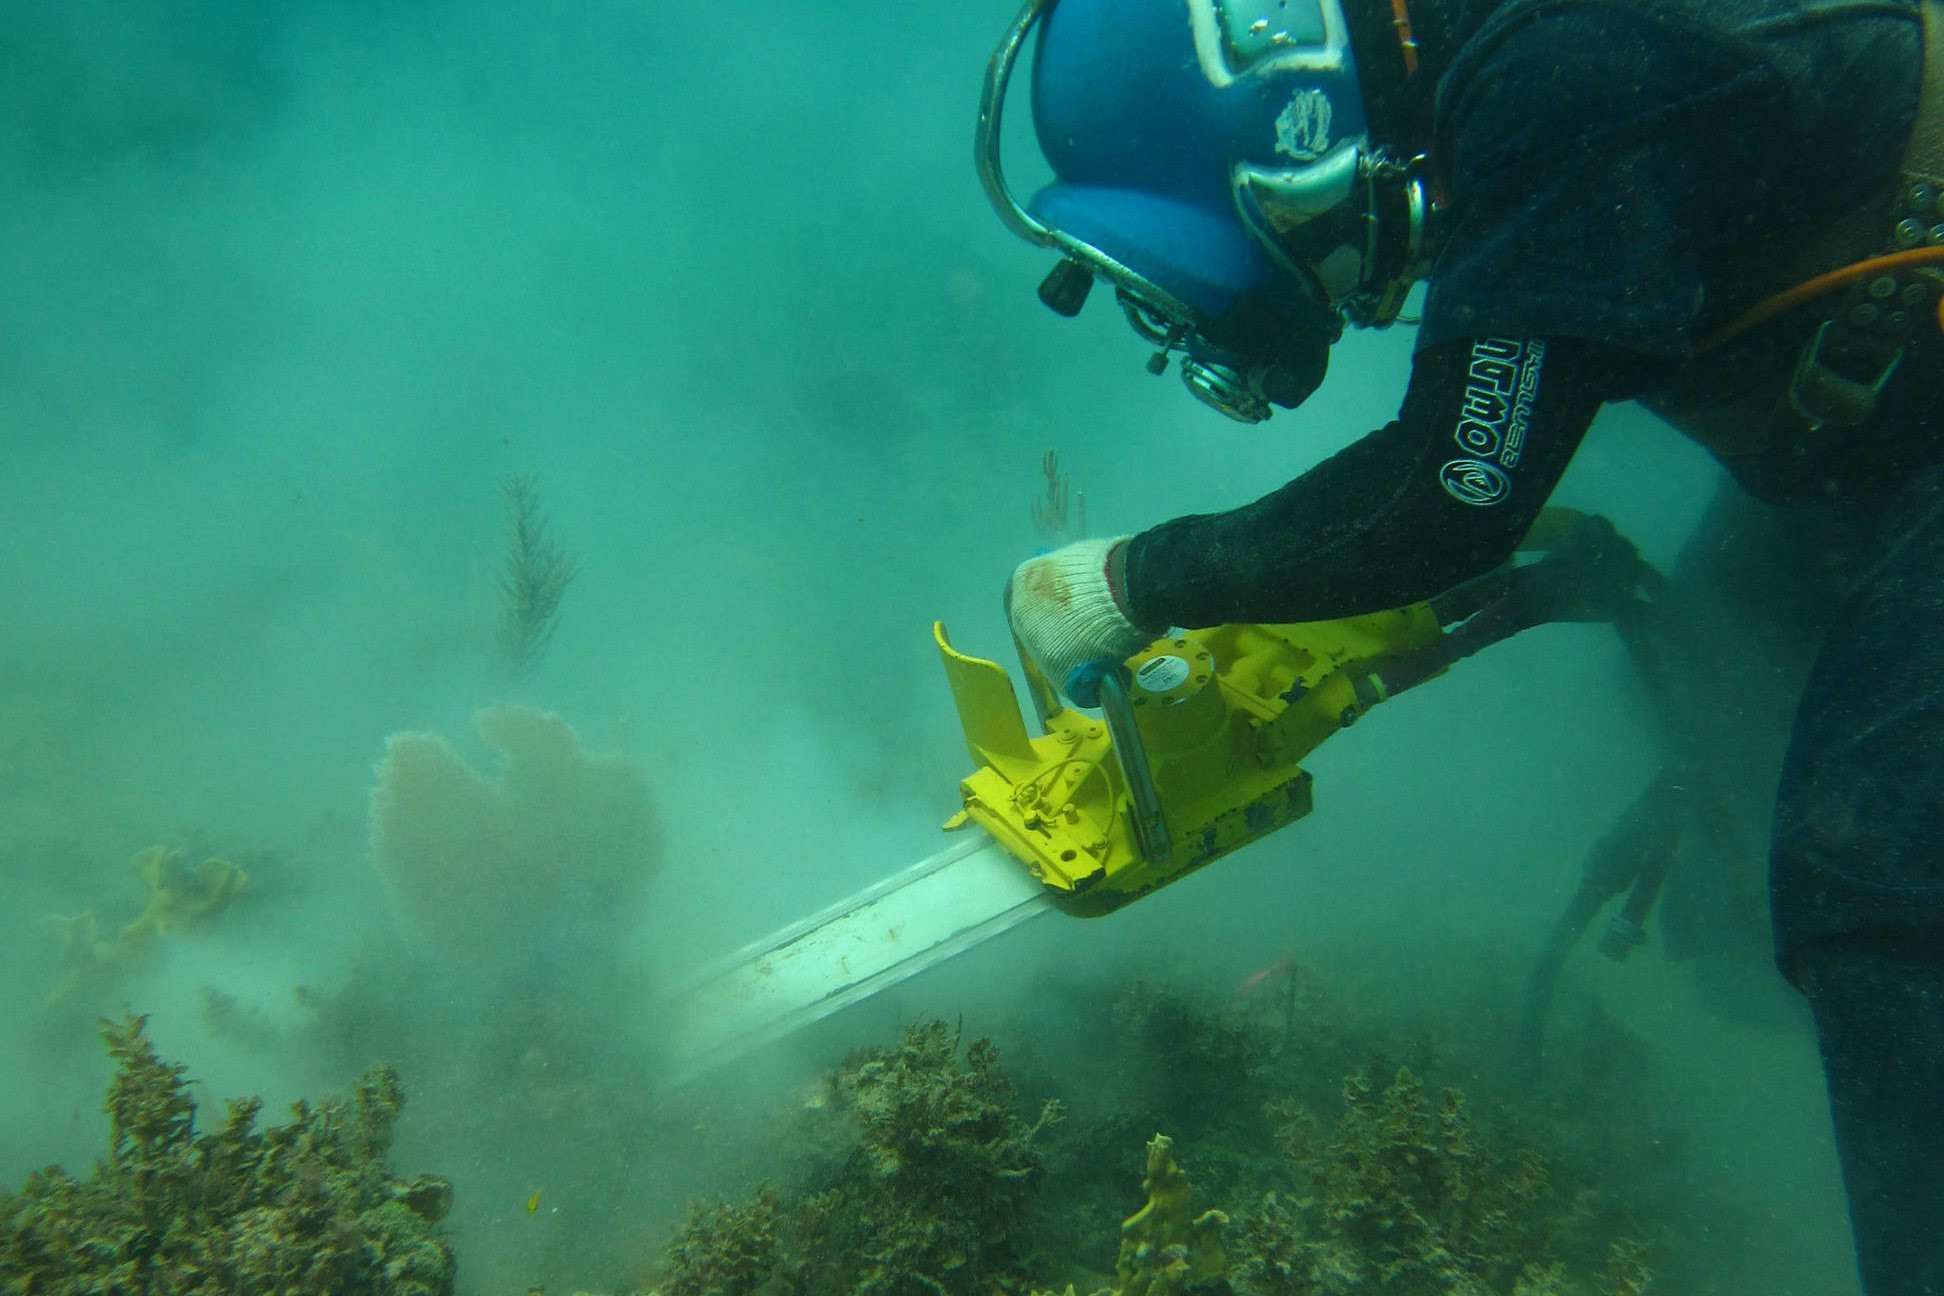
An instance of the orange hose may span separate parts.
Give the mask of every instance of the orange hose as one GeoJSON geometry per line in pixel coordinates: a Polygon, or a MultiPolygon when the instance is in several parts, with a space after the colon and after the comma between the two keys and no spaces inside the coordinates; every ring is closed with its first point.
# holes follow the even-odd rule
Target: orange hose
{"type": "Polygon", "coordinates": [[[1419,64],[1417,43],[1408,7],[1408,0],[1391,0],[1393,15],[1392,25],[1399,42],[1407,77],[1416,74],[1419,64]]]}
{"type": "MultiPolygon", "coordinates": [[[[1836,269],[1801,283],[1760,303],[1698,344],[1693,354],[1701,356],[1803,302],[1877,274],[1922,265],[1944,265],[1944,246],[1928,246],[1881,256],[1836,269]]],[[[1944,331],[1944,298],[1939,299],[1939,328],[1944,331]]]]}

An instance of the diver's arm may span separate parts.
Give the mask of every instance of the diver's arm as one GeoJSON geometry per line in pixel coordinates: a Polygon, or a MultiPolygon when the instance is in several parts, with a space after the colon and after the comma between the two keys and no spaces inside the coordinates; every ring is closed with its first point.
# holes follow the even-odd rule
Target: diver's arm
{"type": "Polygon", "coordinates": [[[1125,546],[1125,596],[1136,624],[1196,627],[1231,622],[1297,621],[1366,613],[1426,599],[1503,561],[1521,540],[1568,464],[1601,403],[1622,387],[1629,354],[1580,341],[1459,340],[1417,354],[1400,417],[1266,497],[1225,513],[1181,517],[1134,536],[1125,546]]]}

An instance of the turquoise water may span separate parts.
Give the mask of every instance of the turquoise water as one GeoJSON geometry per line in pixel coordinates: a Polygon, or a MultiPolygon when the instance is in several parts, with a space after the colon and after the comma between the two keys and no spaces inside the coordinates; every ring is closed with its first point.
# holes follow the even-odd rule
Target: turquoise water
{"type": "MultiPolygon", "coordinates": [[[[1409,356],[1408,332],[1348,339],[1322,392],[1299,414],[1241,430],[1139,371],[1140,349],[1106,308],[1061,322],[1032,298],[1045,261],[994,221],[968,160],[980,74],[1011,5],[541,6],[89,3],[0,11],[0,595],[0,886],[8,928],[0,1040],[0,1183],[55,1161],[83,1171],[103,1146],[96,1016],[131,1005],[210,1099],[337,1092],[377,1056],[397,1057],[410,1098],[395,1159],[452,1177],[462,1291],[610,1285],[654,1256],[688,1195],[740,1191],[764,1166],[777,1117],[832,1055],[926,1011],[998,1031],[1077,967],[1117,969],[1165,944],[1177,978],[1221,988],[1291,949],[1459,1042],[1503,1035],[1521,970],[1576,881],[1579,858],[1653,772],[1652,736],[1611,636],[1592,628],[1543,629],[1398,702],[1317,754],[1318,813],[1174,890],[1100,923],[1048,920],[743,1067],[708,1100],[647,1097],[653,992],[698,964],[936,849],[965,756],[927,631],[942,616],[966,650],[1004,659],[1000,582],[1033,547],[1043,451],[1057,449],[1099,534],[1252,499],[1392,415],[1409,356]],[[368,801],[388,734],[429,731],[489,771],[474,712],[511,702],[557,712],[592,752],[620,752],[640,770],[655,823],[597,919],[551,906],[585,856],[539,851],[541,878],[451,867],[406,904],[374,860],[368,801]],[[226,910],[57,994],[66,968],[40,920],[93,910],[110,933],[147,903],[126,860],[154,843],[236,861],[251,881],[226,910]],[[534,473],[553,538],[581,561],[540,668],[514,681],[496,647],[506,477],[534,473]]],[[[1812,1037],[1759,956],[1676,965],[1651,945],[1624,965],[1577,958],[1564,994],[1602,1005],[1643,1039],[1680,1139],[1681,1217],[1664,1254],[1737,1290],[1828,1295],[1854,1288],[1812,1037]]],[[[1642,413],[1608,413],[1557,498],[1611,514],[1656,562],[1671,563],[1714,488],[1713,467],[1642,413]]]]}

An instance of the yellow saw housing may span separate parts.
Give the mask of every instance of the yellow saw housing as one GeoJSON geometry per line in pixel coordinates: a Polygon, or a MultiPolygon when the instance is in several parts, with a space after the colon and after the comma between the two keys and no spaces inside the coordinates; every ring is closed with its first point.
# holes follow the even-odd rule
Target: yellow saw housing
{"type": "Polygon", "coordinates": [[[1046,732],[1031,738],[1004,668],[954,650],[941,622],[933,627],[972,759],[978,768],[961,783],[964,809],[946,827],[975,823],[996,839],[1074,914],[1102,915],[1310,812],[1312,778],[1298,764],[1315,747],[1386,696],[1378,668],[1412,655],[1440,639],[1439,619],[1426,604],[1368,616],[1302,624],[1222,626],[1161,639],[1127,661],[1123,685],[1109,693],[1104,716],[1060,705],[1028,660],[1023,666],[1046,732]]]}

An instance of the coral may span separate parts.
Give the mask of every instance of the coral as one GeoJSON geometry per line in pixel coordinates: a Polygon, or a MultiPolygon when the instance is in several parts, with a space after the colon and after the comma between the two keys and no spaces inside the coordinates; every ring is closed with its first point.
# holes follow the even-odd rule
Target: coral
{"type": "Polygon", "coordinates": [[[579,570],[580,559],[567,553],[552,539],[539,506],[537,483],[531,474],[513,474],[501,482],[507,513],[508,543],[500,577],[501,609],[500,647],[509,672],[516,681],[526,679],[536,671],[554,634],[560,602],[579,570]]]}
{"type": "Polygon", "coordinates": [[[295,1105],[292,1123],[258,1131],[258,1100],[232,1100],[221,1128],[201,1134],[182,1066],[162,1062],[145,1034],[145,1017],[103,1023],[103,1037],[118,1067],[105,1101],[110,1123],[110,1156],[83,1182],[53,1166],[32,1175],[21,1192],[0,1203],[0,1283],[11,1290],[56,1296],[119,1292],[156,1292],[200,1296],[287,1291],[326,1291],[344,1296],[445,1296],[454,1290],[454,1255],[434,1228],[451,1204],[451,1186],[433,1175],[398,1180],[387,1166],[386,1153],[403,1098],[395,1073],[384,1067],[366,1073],[352,1100],[295,1105]]]}
{"type": "Polygon", "coordinates": [[[78,915],[51,915],[40,920],[40,929],[55,943],[56,980],[45,1001],[51,1007],[89,992],[112,987],[150,965],[158,952],[160,937],[202,933],[248,885],[246,870],[227,859],[207,857],[192,871],[184,867],[185,851],[156,844],[132,855],[128,863],[147,894],[144,910],[107,937],[93,908],[78,915]]]}
{"type": "Polygon", "coordinates": [[[523,967],[561,957],[587,942],[613,938],[622,930],[655,870],[659,838],[644,775],[635,761],[619,754],[588,754],[573,730],[557,715],[528,707],[506,706],[480,711],[473,720],[478,735],[505,757],[496,779],[477,773],[442,737],[413,731],[390,736],[371,799],[371,832],[376,866],[417,930],[448,955],[523,967]]]}
{"type": "Polygon", "coordinates": [[[1147,1171],[1142,1182],[1149,1201],[1123,1224],[1117,1275],[1123,1296],[1172,1296],[1222,1280],[1227,1266],[1221,1235],[1229,1217],[1216,1209],[1196,1214],[1192,1206],[1193,1190],[1185,1173],[1176,1165],[1172,1153],[1173,1140],[1159,1133],[1147,1144],[1147,1171]]]}

